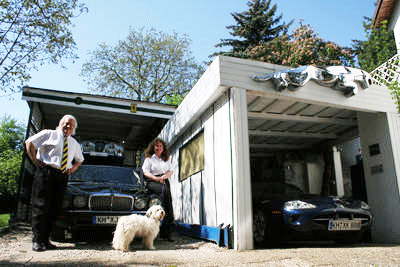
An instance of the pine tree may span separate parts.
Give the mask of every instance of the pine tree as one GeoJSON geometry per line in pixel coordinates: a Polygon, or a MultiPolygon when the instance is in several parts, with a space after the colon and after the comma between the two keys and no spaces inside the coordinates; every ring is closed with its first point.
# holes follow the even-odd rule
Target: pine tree
{"type": "Polygon", "coordinates": [[[227,29],[231,30],[231,36],[240,37],[240,39],[222,39],[220,43],[215,46],[218,47],[224,47],[228,46],[233,48],[230,52],[217,52],[211,56],[219,55],[223,55],[241,57],[246,57],[242,54],[247,48],[256,46],[262,43],[266,43],[287,32],[288,28],[292,22],[288,24],[283,23],[279,24],[282,18],[282,15],[276,17],[275,14],[277,9],[277,5],[270,6],[271,0],[251,0],[247,4],[250,10],[239,13],[233,13],[231,14],[237,23],[237,25],[226,26],[227,29]]]}

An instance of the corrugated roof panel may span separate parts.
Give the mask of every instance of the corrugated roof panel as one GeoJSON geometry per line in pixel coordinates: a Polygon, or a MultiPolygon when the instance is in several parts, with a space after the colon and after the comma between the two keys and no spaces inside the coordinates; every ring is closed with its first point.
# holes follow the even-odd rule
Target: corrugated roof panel
{"type": "Polygon", "coordinates": [[[297,102],[295,101],[291,100],[275,100],[266,107],[262,112],[272,113],[281,114],[295,103],[297,102]]]}
{"type": "Polygon", "coordinates": [[[248,110],[254,112],[260,112],[262,111],[268,106],[276,100],[272,99],[264,98],[257,96],[259,97],[254,98],[249,104],[248,102],[248,110]]]}
{"type": "Polygon", "coordinates": [[[299,115],[308,116],[314,116],[318,113],[325,109],[325,107],[317,105],[309,105],[298,113],[299,115]]]}

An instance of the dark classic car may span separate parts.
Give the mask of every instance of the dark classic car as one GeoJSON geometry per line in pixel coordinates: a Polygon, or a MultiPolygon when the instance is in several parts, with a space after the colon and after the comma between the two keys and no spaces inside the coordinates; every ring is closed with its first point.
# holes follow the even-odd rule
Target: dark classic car
{"type": "Polygon", "coordinates": [[[282,241],[291,241],[295,240],[300,241],[332,240],[340,242],[357,242],[362,240],[368,236],[371,224],[372,216],[369,206],[363,201],[330,196],[328,197],[306,194],[296,186],[282,183],[269,183],[253,185],[253,231],[254,241],[256,246],[273,246],[278,244],[282,241]]]}
{"type": "Polygon", "coordinates": [[[120,215],[145,214],[147,209],[153,205],[162,203],[159,196],[148,191],[146,189],[141,176],[130,167],[98,165],[82,165],[78,170],[69,177],[63,205],[64,211],[57,219],[53,232],[53,240],[62,241],[69,237],[76,238],[79,233],[88,230],[108,230],[113,231],[120,215]]]}

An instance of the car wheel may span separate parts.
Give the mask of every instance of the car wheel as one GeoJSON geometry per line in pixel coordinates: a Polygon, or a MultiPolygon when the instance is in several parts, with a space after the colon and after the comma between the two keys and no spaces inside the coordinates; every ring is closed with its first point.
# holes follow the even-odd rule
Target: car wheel
{"type": "Polygon", "coordinates": [[[254,242],[256,246],[265,246],[267,242],[271,235],[271,225],[270,214],[266,212],[267,211],[260,209],[258,209],[254,211],[253,216],[253,236],[254,242]]]}
{"type": "Polygon", "coordinates": [[[53,241],[61,242],[65,242],[66,238],[65,237],[65,233],[64,229],[56,226],[54,226],[52,230],[52,232],[51,236],[53,241]]]}
{"type": "Polygon", "coordinates": [[[361,242],[364,238],[365,237],[365,233],[364,231],[360,231],[358,232],[352,232],[348,233],[346,238],[339,240],[338,243],[345,244],[353,244],[361,242]]]}
{"type": "Polygon", "coordinates": [[[73,230],[71,233],[71,239],[74,241],[80,241],[81,239],[81,232],[77,230],[73,230]]]}

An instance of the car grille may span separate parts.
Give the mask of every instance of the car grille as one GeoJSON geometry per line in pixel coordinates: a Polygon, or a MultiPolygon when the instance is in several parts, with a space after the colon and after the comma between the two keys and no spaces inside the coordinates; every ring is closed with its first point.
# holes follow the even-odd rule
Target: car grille
{"type": "Polygon", "coordinates": [[[334,219],[332,220],[345,219],[353,220],[356,219],[361,220],[362,225],[367,224],[370,222],[370,216],[366,214],[357,213],[353,212],[346,212],[340,211],[342,212],[337,211],[339,212],[332,212],[319,215],[314,217],[313,221],[319,224],[327,225],[329,224],[329,220],[334,219]]]}
{"type": "Polygon", "coordinates": [[[134,208],[133,207],[134,200],[132,196],[126,196],[104,195],[92,195],[89,199],[89,209],[95,211],[130,211],[134,208]]]}

